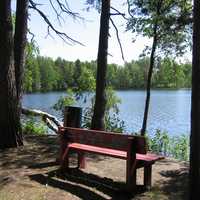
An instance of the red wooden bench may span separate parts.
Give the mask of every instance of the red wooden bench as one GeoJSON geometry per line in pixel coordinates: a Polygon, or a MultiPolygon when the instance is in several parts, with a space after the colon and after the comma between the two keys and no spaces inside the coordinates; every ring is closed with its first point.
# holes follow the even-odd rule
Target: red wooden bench
{"type": "Polygon", "coordinates": [[[153,154],[147,153],[146,148],[146,141],[144,137],[138,136],[134,136],[109,132],[93,130],[82,129],[78,128],[64,127],[59,127],[59,133],[61,137],[61,168],[64,169],[68,168],[69,160],[69,152],[74,151],[78,153],[78,167],[83,168],[85,167],[85,161],[84,154],[85,152],[99,154],[109,156],[126,160],[126,181],[127,189],[130,190],[134,189],[136,185],[136,175],[137,169],[143,167],[144,169],[144,187],[151,188],[152,170],[152,165],[158,160],[162,159],[164,157],[153,154]]]}

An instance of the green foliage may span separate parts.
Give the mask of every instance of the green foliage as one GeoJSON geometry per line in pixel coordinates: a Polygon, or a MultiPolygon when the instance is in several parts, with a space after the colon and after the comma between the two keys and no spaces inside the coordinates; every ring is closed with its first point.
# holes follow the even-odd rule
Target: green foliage
{"type": "Polygon", "coordinates": [[[47,128],[44,123],[39,122],[34,119],[35,118],[31,118],[22,123],[22,127],[24,135],[25,134],[29,134],[42,135],[46,133],[47,133],[47,128]]]}
{"type": "Polygon", "coordinates": [[[26,59],[24,73],[24,78],[23,87],[26,92],[36,92],[40,90],[41,89],[40,78],[41,80],[40,75],[39,66],[36,58],[39,54],[39,50],[35,43],[35,41],[31,41],[33,42],[27,43],[25,51],[26,59]]]}
{"type": "Polygon", "coordinates": [[[54,62],[51,58],[47,58],[39,56],[38,58],[37,56],[37,60],[40,67],[41,84],[41,88],[43,92],[51,91],[52,90],[56,90],[54,89],[58,88],[59,74],[57,70],[56,69],[54,62]]]}
{"type": "Polygon", "coordinates": [[[171,153],[173,156],[174,157],[181,160],[187,160],[188,162],[189,158],[189,140],[188,136],[184,135],[182,135],[178,137],[173,137],[171,140],[173,145],[172,145],[171,149],[171,153]]]}
{"type": "Polygon", "coordinates": [[[191,64],[190,62],[186,62],[186,63],[181,65],[181,68],[183,71],[185,79],[184,80],[184,87],[189,88],[191,87],[191,79],[192,75],[191,64]]]}
{"type": "MultiPolygon", "coordinates": [[[[125,122],[122,120],[120,120],[118,115],[119,111],[118,106],[121,102],[121,101],[116,95],[114,91],[111,87],[107,87],[106,89],[106,93],[107,99],[105,113],[105,130],[109,131],[118,132],[122,133],[125,129],[125,122]]],[[[84,113],[83,122],[83,127],[86,128],[90,128],[94,105],[94,97],[90,100],[92,101],[91,106],[92,104],[92,108],[86,108],[83,113],[84,113]]]]}
{"type": "Polygon", "coordinates": [[[125,122],[119,118],[118,114],[114,113],[113,113],[109,115],[106,115],[105,118],[105,129],[108,131],[116,132],[120,133],[124,132],[125,128],[125,122]]]}
{"type": "Polygon", "coordinates": [[[170,156],[180,160],[188,161],[189,159],[189,137],[185,135],[171,137],[170,138],[166,132],[162,132],[159,130],[157,130],[155,134],[152,138],[147,138],[149,147],[149,150],[156,153],[160,153],[166,156],[170,156]]]}
{"type": "MultiPolygon", "coordinates": [[[[58,58],[54,61],[50,58],[38,56],[38,52],[37,47],[32,47],[30,43],[27,49],[27,55],[23,85],[24,91],[27,92],[42,92],[56,90],[65,90],[71,88],[77,95],[77,97],[80,97],[83,91],[94,91],[95,86],[96,66],[96,61],[86,62],[81,62],[78,60],[75,62],[70,62],[60,58],[58,58]]],[[[147,74],[149,65],[149,57],[143,57],[138,60],[125,63],[124,67],[113,64],[108,65],[107,76],[107,85],[115,89],[141,89],[145,88],[145,83],[147,78],[147,74]]],[[[152,79],[152,88],[187,88],[191,87],[191,63],[187,62],[184,64],[179,64],[173,60],[169,58],[164,59],[159,61],[156,65],[156,69],[154,72],[152,79]]]]}
{"type": "MultiPolygon", "coordinates": [[[[118,105],[121,101],[116,95],[112,88],[110,87],[108,87],[106,91],[108,100],[106,106],[106,112],[105,116],[106,128],[107,131],[122,132],[123,132],[125,128],[125,124],[124,121],[119,119],[118,112],[119,112],[118,105]]],[[[72,89],[68,89],[65,97],[61,97],[58,101],[52,108],[58,111],[63,111],[63,110],[65,106],[69,106],[75,104],[78,99],[82,97],[79,96],[79,93],[75,93],[72,89]]],[[[86,128],[90,128],[93,111],[94,103],[94,96],[91,100],[91,102],[92,108],[85,108],[83,111],[83,118],[82,127],[86,128]]]]}
{"type": "Polygon", "coordinates": [[[99,0],[86,0],[86,5],[88,5],[87,10],[88,11],[92,8],[96,9],[100,14],[101,5],[101,1],[99,0]]]}
{"type": "Polygon", "coordinates": [[[74,79],[73,84],[73,90],[76,94],[81,95],[83,91],[94,91],[96,82],[93,74],[92,70],[86,66],[82,64],[81,64],[80,60],[76,60],[74,64],[74,71],[73,75],[74,79]]]}
{"type": "Polygon", "coordinates": [[[154,152],[159,153],[164,153],[162,154],[166,155],[170,152],[168,152],[170,148],[169,146],[170,144],[170,139],[167,133],[166,132],[162,132],[159,130],[157,130],[154,136],[148,140],[149,142],[149,149],[154,152]]]}
{"type": "Polygon", "coordinates": [[[65,106],[69,106],[73,105],[76,101],[75,96],[72,90],[70,89],[68,89],[66,93],[66,96],[62,97],[60,97],[57,103],[53,105],[53,109],[55,109],[57,111],[61,110],[62,111],[63,111],[65,106]]]}
{"type": "Polygon", "coordinates": [[[90,108],[88,107],[83,110],[82,123],[82,127],[85,128],[90,128],[91,126],[91,121],[93,112],[93,108],[90,108]]]}
{"type": "Polygon", "coordinates": [[[184,68],[188,66],[179,64],[174,61],[169,59],[170,58],[165,58],[165,59],[161,61],[160,66],[158,69],[158,70],[154,75],[153,83],[154,87],[163,88],[173,88],[190,87],[191,85],[191,83],[190,84],[189,80],[191,81],[191,77],[189,74],[191,71],[191,64],[190,67],[190,72],[189,72],[184,68]]]}
{"type": "Polygon", "coordinates": [[[106,90],[106,95],[107,99],[106,106],[106,112],[112,112],[118,114],[119,110],[118,108],[118,104],[122,103],[121,102],[121,100],[118,96],[117,98],[115,91],[111,88],[113,87],[107,87],[106,90]]]}
{"type": "MultiPolygon", "coordinates": [[[[106,112],[105,119],[105,130],[108,131],[116,132],[120,133],[124,132],[125,128],[125,122],[119,118],[118,114],[116,113],[112,113],[108,114],[108,112],[106,112]]],[[[85,128],[90,128],[91,126],[91,122],[93,111],[94,110],[90,108],[86,108],[85,110],[84,108],[83,115],[84,115],[83,118],[82,127],[85,128]]]]}
{"type": "Polygon", "coordinates": [[[127,24],[127,30],[131,30],[134,33],[141,34],[146,37],[153,38],[156,34],[157,43],[157,47],[159,51],[168,56],[171,55],[175,56],[176,55],[182,55],[191,43],[191,35],[192,31],[191,26],[191,21],[190,21],[192,14],[192,0],[181,0],[177,1],[173,0],[162,1],[158,0],[129,0],[130,12],[131,16],[127,24]]]}

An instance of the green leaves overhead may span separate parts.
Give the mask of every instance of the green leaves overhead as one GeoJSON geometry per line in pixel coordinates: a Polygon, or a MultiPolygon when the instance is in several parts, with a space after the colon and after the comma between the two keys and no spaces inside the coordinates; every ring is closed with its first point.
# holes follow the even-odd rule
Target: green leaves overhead
{"type": "Polygon", "coordinates": [[[157,46],[158,50],[160,50],[161,54],[165,54],[180,55],[184,53],[187,48],[191,43],[192,6],[191,0],[178,0],[180,1],[174,0],[129,0],[129,9],[131,16],[128,21],[127,25],[127,29],[138,35],[142,35],[153,39],[155,33],[154,31],[154,27],[156,24],[157,29],[156,31],[158,43],[157,46]]]}
{"type": "Polygon", "coordinates": [[[88,6],[87,9],[88,12],[91,8],[96,8],[94,9],[98,10],[99,14],[100,13],[101,7],[101,0],[86,0],[86,5],[88,6]]]}

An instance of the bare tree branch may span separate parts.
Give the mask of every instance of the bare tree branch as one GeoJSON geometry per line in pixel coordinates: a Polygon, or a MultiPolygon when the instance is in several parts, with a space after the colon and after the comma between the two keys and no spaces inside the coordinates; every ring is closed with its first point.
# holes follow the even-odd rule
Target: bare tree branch
{"type": "Polygon", "coordinates": [[[135,17],[131,14],[130,4],[129,0],[127,0],[128,10],[129,15],[133,18],[135,17]]]}
{"type": "Polygon", "coordinates": [[[57,3],[61,11],[68,14],[69,15],[70,15],[74,18],[78,18],[83,20],[84,18],[79,16],[79,13],[72,12],[71,9],[70,9],[68,4],[66,0],[65,0],[65,4],[63,4],[60,0],[56,0],[57,3]]]}
{"type": "Polygon", "coordinates": [[[60,19],[62,19],[64,22],[64,20],[61,15],[61,13],[58,13],[58,12],[53,3],[52,4],[52,0],[49,0],[49,1],[51,5],[51,6],[56,14],[57,19],[60,25],[61,25],[61,23],[60,19]]]}
{"type": "MultiPolygon", "coordinates": [[[[50,29],[56,33],[64,42],[70,45],[72,45],[76,43],[83,46],[85,45],[80,42],[72,38],[65,33],[63,32],[61,32],[54,27],[54,25],[53,25],[45,14],[45,13],[40,10],[37,6],[38,4],[35,3],[31,0],[29,0],[29,1],[31,5],[28,7],[30,8],[38,12],[38,13],[44,20],[47,23],[48,27],[48,34],[50,34],[50,29]]],[[[68,13],[68,14],[72,14],[70,11],[69,13],[64,9],[67,7],[62,6],[65,4],[59,4],[63,10],[61,11],[68,13]]],[[[61,1],[57,0],[56,1],[60,3],[60,2],[61,1]]],[[[58,16],[59,18],[59,15],[58,16]]]]}
{"type": "Polygon", "coordinates": [[[110,15],[118,15],[119,17],[119,15],[123,17],[123,18],[127,20],[129,19],[125,17],[125,13],[121,13],[120,11],[113,7],[110,8],[116,12],[117,13],[110,13],[110,15]]]}
{"type": "Polygon", "coordinates": [[[33,42],[35,37],[35,34],[30,31],[30,29],[27,30],[27,31],[31,36],[31,42],[33,42]]]}
{"type": "Polygon", "coordinates": [[[49,128],[55,132],[57,135],[58,133],[58,127],[55,127],[52,123],[52,121],[45,116],[43,116],[42,119],[44,121],[48,127],[49,128]]]}
{"type": "Polygon", "coordinates": [[[111,17],[110,16],[110,20],[116,32],[117,39],[120,47],[121,54],[123,61],[124,59],[125,61],[124,56],[122,45],[119,37],[119,33],[117,27],[111,17]]]}
{"type": "Polygon", "coordinates": [[[22,108],[22,114],[36,116],[40,116],[44,117],[43,116],[50,119],[51,120],[58,126],[61,126],[62,125],[62,121],[61,123],[55,116],[48,114],[50,113],[42,112],[44,111],[34,109],[22,108]]]}

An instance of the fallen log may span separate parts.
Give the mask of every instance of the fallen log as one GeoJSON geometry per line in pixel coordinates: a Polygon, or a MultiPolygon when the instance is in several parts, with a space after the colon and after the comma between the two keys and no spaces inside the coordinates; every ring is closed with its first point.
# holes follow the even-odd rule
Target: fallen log
{"type": "Polygon", "coordinates": [[[22,114],[30,116],[37,116],[41,117],[41,119],[45,122],[47,126],[57,134],[58,132],[58,128],[59,126],[63,126],[63,123],[60,121],[54,116],[46,112],[40,111],[42,110],[32,109],[26,108],[22,108],[22,114]]]}

